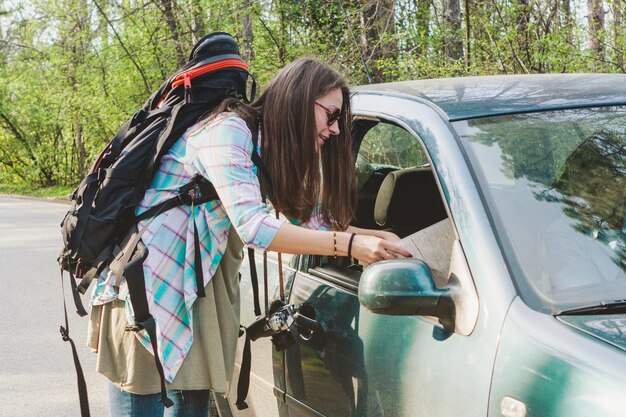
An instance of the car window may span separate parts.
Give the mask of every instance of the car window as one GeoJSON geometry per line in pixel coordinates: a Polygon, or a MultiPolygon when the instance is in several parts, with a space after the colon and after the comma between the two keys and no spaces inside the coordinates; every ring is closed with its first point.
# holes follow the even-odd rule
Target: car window
{"type": "MultiPolygon", "coordinates": [[[[356,168],[359,185],[359,195],[356,217],[352,224],[356,227],[390,231],[402,238],[406,238],[405,246],[417,257],[427,262],[431,268],[437,284],[442,286],[446,284],[454,235],[434,174],[428,162],[428,158],[418,137],[398,125],[382,121],[367,131],[362,138],[356,162],[356,168]],[[384,180],[389,176],[393,176],[389,181],[384,180]]],[[[301,271],[332,266],[333,274],[340,274],[341,267],[352,271],[360,269],[356,261],[345,257],[308,256],[300,265],[301,271]]],[[[355,275],[346,273],[346,279],[350,280],[355,275]]]]}
{"type": "Polygon", "coordinates": [[[626,299],[626,152],[626,106],[567,110],[503,116],[458,122],[452,124],[466,145],[474,168],[477,172],[505,252],[525,301],[535,308],[557,311],[617,300],[626,299]]]}
{"type": "Polygon", "coordinates": [[[359,154],[362,164],[366,162],[370,164],[388,166],[399,168],[404,168],[423,165],[429,162],[421,146],[416,138],[403,128],[393,124],[385,123],[380,123],[368,131],[364,137],[359,150],[359,154]]]}

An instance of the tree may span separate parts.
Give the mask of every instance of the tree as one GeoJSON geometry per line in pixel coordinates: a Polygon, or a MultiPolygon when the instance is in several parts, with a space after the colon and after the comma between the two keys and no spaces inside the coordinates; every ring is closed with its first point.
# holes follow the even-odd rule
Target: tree
{"type": "Polygon", "coordinates": [[[177,4],[175,0],[160,0],[155,4],[159,7],[163,14],[166,22],[170,30],[170,35],[175,49],[178,66],[183,66],[187,59],[186,48],[181,39],[180,32],[180,26],[175,16],[180,15],[177,4]]]}
{"type": "Polygon", "coordinates": [[[362,41],[366,56],[369,62],[373,64],[371,68],[371,76],[375,82],[384,82],[388,77],[385,72],[384,67],[393,64],[398,53],[396,39],[396,34],[394,10],[395,4],[395,0],[364,0],[362,7],[362,41]]]}
{"type": "Polygon", "coordinates": [[[139,108],[154,90],[180,66],[197,40],[211,31],[226,31],[235,35],[261,89],[282,66],[303,55],[314,55],[333,64],[355,84],[368,82],[367,67],[374,82],[475,74],[587,71],[594,70],[625,72],[626,36],[623,31],[626,0],[590,0],[586,3],[563,0],[413,0],[65,0],[50,2],[43,0],[0,1],[0,139],[0,183],[47,185],[54,184],[76,185],[91,162],[121,124],[139,108]],[[579,25],[580,16],[587,16],[589,25],[579,25]]]}
{"type": "Polygon", "coordinates": [[[527,63],[533,61],[530,57],[530,40],[529,25],[531,18],[531,9],[529,0],[517,0],[517,5],[518,7],[516,23],[517,27],[517,36],[519,48],[521,53],[525,54],[527,63]]]}
{"type": "Polygon", "coordinates": [[[626,0],[614,0],[612,4],[613,10],[613,21],[612,28],[613,36],[614,54],[616,62],[622,73],[626,73],[626,67],[625,63],[626,57],[626,44],[624,34],[624,13],[626,10],[626,0]]]}
{"type": "Polygon", "coordinates": [[[254,38],[252,22],[254,17],[253,12],[253,4],[252,0],[244,0],[244,11],[243,16],[241,19],[241,51],[243,59],[247,62],[252,62],[254,59],[254,50],[253,46],[254,42],[254,38]]]}
{"type": "Polygon", "coordinates": [[[206,33],[205,16],[205,10],[204,5],[200,2],[192,2],[189,7],[190,9],[190,20],[191,42],[192,44],[196,44],[206,33]]]}
{"type": "Polygon", "coordinates": [[[595,56],[598,61],[603,62],[605,57],[604,58],[605,47],[604,32],[605,18],[604,20],[605,12],[602,0],[587,0],[587,6],[590,40],[590,47],[595,56]]]}
{"type": "Polygon", "coordinates": [[[415,18],[417,30],[419,34],[419,39],[416,52],[421,54],[427,50],[429,42],[428,41],[430,33],[431,0],[420,0],[416,2],[416,14],[415,18]]]}
{"type": "Polygon", "coordinates": [[[566,28],[566,40],[568,45],[573,45],[573,30],[575,25],[574,23],[574,19],[572,15],[571,4],[571,0],[562,0],[562,4],[561,8],[563,16],[564,27],[566,28]]]}
{"type": "MultiPolygon", "coordinates": [[[[71,93],[78,99],[70,101],[68,114],[71,124],[72,147],[77,157],[77,172],[86,172],[87,156],[83,134],[83,127],[84,123],[82,115],[83,111],[79,97],[81,93],[80,89],[82,72],[87,58],[88,49],[86,45],[91,41],[91,29],[87,6],[85,0],[72,1],[68,0],[65,4],[61,3],[62,9],[66,11],[66,18],[61,23],[62,27],[68,25],[61,32],[61,47],[68,54],[67,81],[71,93]]],[[[53,178],[49,178],[48,182],[53,182],[53,178]]]]}
{"type": "Polygon", "coordinates": [[[461,31],[461,9],[459,0],[445,0],[443,16],[446,25],[445,32],[445,39],[444,37],[446,56],[450,59],[456,61],[460,60],[463,56],[463,39],[461,31]]]}

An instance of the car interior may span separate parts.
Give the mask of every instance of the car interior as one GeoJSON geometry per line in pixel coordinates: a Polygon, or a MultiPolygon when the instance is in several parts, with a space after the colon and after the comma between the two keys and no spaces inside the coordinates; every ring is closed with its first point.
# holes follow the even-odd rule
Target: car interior
{"type": "MultiPolygon", "coordinates": [[[[422,257],[431,267],[437,285],[445,285],[446,276],[454,235],[439,188],[428,160],[417,139],[412,136],[408,139],[421,155],[417,158],[407,158],[394,166],[381,161],[368,161],[363,151],[369,138],[369,133],[382,124],[386,125],[383,129],[398,131],[402,129],[403,135],[411,135],[401,127],[387,122],[368,120],[353,121],[353,151],[355,156],[359,186],[359,197],[356,217],[352,224],[356,227],[390,231],[402,238],[412,235],[413,241],[429,247],[417,248],[418,257],[422,257]]],[[[334,283],[350,290],[356,291],[363,265],[359,265],[356,260],[345,257],[308,256],[300,265],[300,270],[334,283]]],[[[393,147],[398,145],[397,135],[378,135],[373,140],[382,143],[383,147],[393,147]]]]}

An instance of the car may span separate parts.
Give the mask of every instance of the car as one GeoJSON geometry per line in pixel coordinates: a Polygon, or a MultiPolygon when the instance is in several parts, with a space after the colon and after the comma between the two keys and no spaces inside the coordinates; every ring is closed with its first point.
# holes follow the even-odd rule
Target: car
{"type": "MultiPolygon", "coordinates": [[[[261,337],[252,343],[252,369],[246,410],[234,407],[237,376],[227,397],[215,395],[220,416],[306,417],[313,416],[464,416],[626,416],[626,218],[626,74],[545,74],[468,77],[390,83],[356,87],[353,96],[353,145],[359,188],[359,202],[354,226],[394,231],[415,256],[363,265],[345,257],[267,255],[266,285],[260,276],[261,302],[266,306],[279,299],[316,323],[313,327],[294,324],[274,337],[261,337]]],[[[242,323],[246,326],[258,320],[252,310],[253,292],[246,260],[242,268],[242,323]]],[[[263,271],[263,254],[254,257],[258,271],[263,271]]],[[[237,357],[241,358],[244,341],[242,337],[237,357]]]]}

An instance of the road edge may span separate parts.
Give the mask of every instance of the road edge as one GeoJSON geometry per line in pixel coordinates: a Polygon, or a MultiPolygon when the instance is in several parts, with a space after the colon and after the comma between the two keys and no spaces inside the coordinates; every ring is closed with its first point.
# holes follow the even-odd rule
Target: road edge
{"type": "Polygon", "coordinates": [[[45,201],[61,204],[67,205],[71,203],[70,199],[66,197],[47,197],[33,196],[16,194],[6,193],[0,193],[0,197],[4,197],[11,198],[28,200],[45,201]]]}

